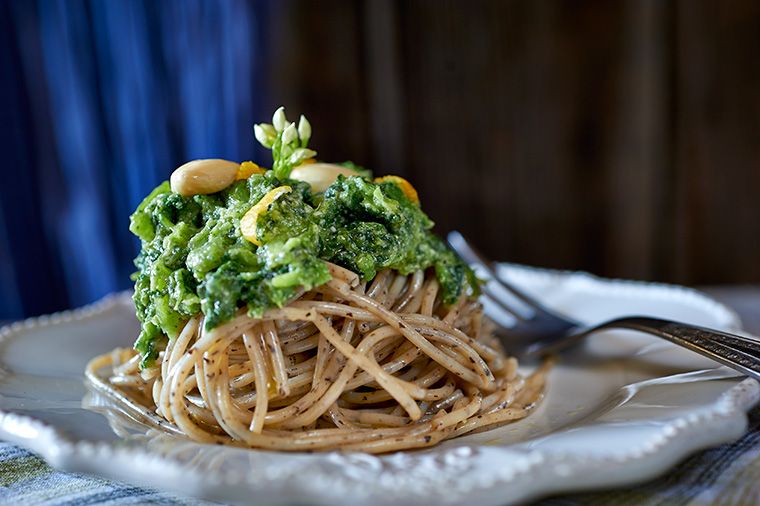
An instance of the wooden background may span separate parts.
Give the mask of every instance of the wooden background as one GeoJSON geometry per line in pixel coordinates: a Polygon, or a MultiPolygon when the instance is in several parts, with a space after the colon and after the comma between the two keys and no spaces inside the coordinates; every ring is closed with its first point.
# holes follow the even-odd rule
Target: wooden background
{"type": "Polygon", "coordinates": [[[268,109],[286,103],[291,114],[306,113],[315,127],[314,144],[324,159],[353,159],[380,173],[397,173],[413,181],[440,232],[458,228],[474,239],[493,258],[559,268],[589,270],[601,275],[693,283],[760,282],[760,62],[760,2],[693,0],[671,1],[364,1],[276,2],[264,36],[271,42],[266,82],[268,109]]]}

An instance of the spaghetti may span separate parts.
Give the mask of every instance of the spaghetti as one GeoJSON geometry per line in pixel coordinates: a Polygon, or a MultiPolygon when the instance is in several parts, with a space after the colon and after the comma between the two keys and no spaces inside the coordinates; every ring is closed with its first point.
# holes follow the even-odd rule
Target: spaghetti
{"type": "Polygon", "coordinates": [[[433,445],[443,440],[501,425],[525,417],[541,399],[548,365],[544,365],[525,379],[517,373],[517,361],[503,354],[497,341],[489,335],[479,302],[463,295],[452,306],[441,303],[438,279],[421,271],[405,276],[390,270],[381,271],[370,283],[362,283],[356,274],[334,264],[328,264],[332,280],[307,292],[282,308],[270,309],[257,319],[242,312],[213,330],[205,330],[202,313],[187,320],[177,338],[170,340],[152,367],[139,370],[140,355],[133,350],[119,349],[91,360],[85,373],[95,388],[132,404],[148,418],[159,415],[173,432],[180,431],[198,442],[230,444],[283,451],[340,450],[378,453],[433,445]]]}
{"type": "Polygon", "coordinates": [[[490,332],[477,297],[480,285],[473,271],[432,231],[433,223],[421,209],[419,197],[412,184],[397,175],[372,179],[369,171],[352,163],[334,164],[318,162],[308,145],[312,127],[302,115],[296,127],[279,108],[270,123],[254,127],[257,140],[272,152],[272,169],[219,159],[194,160],[183,165],[149,194],[130,217],[130,229],[142,242],[136,261],[134,305],[142,327],[132,350],[119,349],[91,360],[85,371],[93,387],[116,399],[132,413],[162,429],[199,441],[287,451],[340,449],[375,453],[434,445],[443,440],[524,418],[542,397],[547,365],[525,378],[518,375],[516,359],[507,357],[490,332]]]}

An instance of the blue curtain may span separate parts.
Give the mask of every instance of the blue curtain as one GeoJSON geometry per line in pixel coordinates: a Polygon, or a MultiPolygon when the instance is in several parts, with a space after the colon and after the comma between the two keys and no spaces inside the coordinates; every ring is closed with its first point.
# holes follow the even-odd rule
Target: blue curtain
{"type": "Polygon", "coordinates": [[[138,243],[127,231],[129,214],[155,185],[167,178],[173,168],[192,158],[215,157],[242,160],[257,156],[251,126],[265,114],[261,76],[265,41],[260,35],[267,16],[267,4],[231,0],[217,1],[188,0],[166,1],[70,0],[0,1],[0,89],[3,117],[0,127],[0,147],[3,159],[0,186],[0,321],[86,304],[112,291],[128,288],[138,243]]]}

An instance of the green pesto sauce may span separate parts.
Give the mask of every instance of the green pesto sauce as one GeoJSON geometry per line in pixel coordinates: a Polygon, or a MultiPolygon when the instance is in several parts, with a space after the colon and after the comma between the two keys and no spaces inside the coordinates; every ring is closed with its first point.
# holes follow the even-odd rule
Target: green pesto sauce
{"type": "Polygon", "coordinates": [[[303,288],[308,290],[330,280],[324,259],[359,273],[364,280],[371,280],[379,270],[390,268],[405,274],[428,268],[433,268],[440,283],[444,302],[453,304],[463,291],[477,293],[477,283],[471,270],[431,231],[433,222],[392,183],[374,183],[361,177],[341,177],[322,194],[314,195],[306,183],[289,179],[278,180],[270,171],[238,182],[215,194],[184,197],[171,191],[168,182],[161,184],[143,201],[131,217],[130,230],[142,240],[142,249],[135,261],[138,271],[132,276],[135,283],[134,299],[142,329],[134,347],[143,355],[143,366],[150,364],[168,339],[176,336],[184,321],[202,311],[208,330],[230,319],[240,307],[246,307],[252,316],[259,316],[269,308],[282,307],[303,288]],[[258,247],[241,236],[239,219],[270,190],[282,185],[290,185],[293,191],[280,197],[258,218],[257,229],[262,246],[258,247]]]}

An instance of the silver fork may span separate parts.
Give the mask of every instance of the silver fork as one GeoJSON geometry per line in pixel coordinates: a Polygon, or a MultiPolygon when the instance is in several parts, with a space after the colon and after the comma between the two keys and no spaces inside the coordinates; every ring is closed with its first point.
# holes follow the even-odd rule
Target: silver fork
{"type": "Polygon", "coordinates": [[[760,380],[760,341],[716,330],[664,319],[642,316],[627,316],[588,326],[548,309],[542,304],[496,274],[493,263],[477,251],[459,232],[453,231],[447,237],[449,244],[463,260],[487,273],[491,282],[483,285],[482,296],[515,318],[515,325],[509,328],[501,327],[497,329],[497,335],[509,353],[520,358],[536,357],[560,351],[568,347],[594,332],[606,329],[630,329],[657,336],[698,353],[756,379],[760,380]]]}

